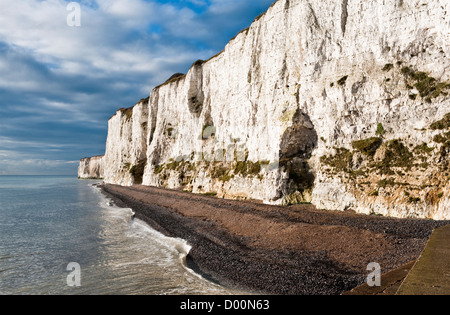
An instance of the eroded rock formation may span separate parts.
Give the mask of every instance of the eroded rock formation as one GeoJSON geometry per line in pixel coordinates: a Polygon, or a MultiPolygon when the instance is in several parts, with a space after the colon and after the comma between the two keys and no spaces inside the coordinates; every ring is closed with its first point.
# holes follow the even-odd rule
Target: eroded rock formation
{"type": "Polygon", "coordinates": [[[148,100],[143,100],[131,109],[119,110],[109,122],[108,139],[104,161],[106,182],[127,185],[138,183],[210,194],[228,198],[257,199],[276,204],[311,202],[320,208],[405,217],[450,218],[449,122],[450,104],[450,3],[445,0],[380,1],[334,0],[316,1],[294,0],[279,0],[227,44],[223,51],[209,60],[195,62],[186,75],[178,74],[153,90],[148,100]]]}

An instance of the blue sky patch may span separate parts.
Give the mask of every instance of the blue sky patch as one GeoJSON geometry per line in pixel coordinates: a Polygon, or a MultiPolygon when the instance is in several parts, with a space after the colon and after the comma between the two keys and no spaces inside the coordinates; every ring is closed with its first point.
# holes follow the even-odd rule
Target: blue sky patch
{"type": "Polygon", "coordinates": [[[79,158],[103,154],[107,135],[107,121],[119,108],[132,106],[139,100],[148,96],[153,88],[163,82],[174,73],[187,71],[197,59],[207,59],[223,49],[227,42],[241,30],[249,26],[256,16],[267,10],[273,0],[174,0],[168,1],[146,0],[80,0],[81,27],[72,27],[67,25],[67,6],[70,1],[54,0],[39,0],[18,1],[0,0],[2,11],[0,28],[0,175],[55,174],[76,176],[79,158]]]}

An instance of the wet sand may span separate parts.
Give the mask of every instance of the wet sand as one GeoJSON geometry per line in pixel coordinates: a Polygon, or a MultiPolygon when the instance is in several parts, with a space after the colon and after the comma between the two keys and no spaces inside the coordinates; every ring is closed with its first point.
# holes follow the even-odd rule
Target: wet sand
{"type": "Polygon", "coordinates": [[[433,230],[450,222],[413,219],[399,219],[355,214],[351,212],[339,212],[320,210],[311,205],[298,205],[286,207],[266,205],[256,202],[227,200],[184,192],[144,186],[123,187],[114,185],[101,185],[102,191],[119,206],[132,208],[137,217],[167,236],[183,238],[192,246],[188,259],[189,266],[211,280],[227,286],[264,294],[313,295],[334,295],[343,293],[363,284],[370,271],[365,270],[370,262],[380,263],[383,273],[387,273],[413,261],[417,260],[433,230]]]}

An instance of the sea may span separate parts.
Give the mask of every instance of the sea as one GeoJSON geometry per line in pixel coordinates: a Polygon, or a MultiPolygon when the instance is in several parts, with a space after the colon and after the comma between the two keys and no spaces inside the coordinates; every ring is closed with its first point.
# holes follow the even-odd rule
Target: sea
{"type": "Polygon", "coordinates": [[[132,218],[132,210],[115,206],[96,186],[100,181],[90,180],[82,180],[69,176],[0,176],[0,295],[224,295],[243,294],[207,280],[187,267],[185,259],[191,247],[185,240],[167,237],[148,226],[145,222],[132,218]]]}

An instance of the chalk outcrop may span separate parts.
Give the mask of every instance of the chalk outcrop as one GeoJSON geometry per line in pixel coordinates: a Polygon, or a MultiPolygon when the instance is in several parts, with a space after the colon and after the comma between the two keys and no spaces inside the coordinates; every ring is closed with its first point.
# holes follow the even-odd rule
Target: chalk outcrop
{"type": "Polygon", "coordinates": [[[318,207],[333,210],[353,210],[364,213],[404,217],[450,218],[449,156],[450,152],[449,114],[450,110],[450,3],[445,0],[391,0],[363,2],[354,0],[328,0],[322,1],[278,0],[248,28],[231,40],[222,52],[208,60],[195,62],[186,75],[177,74],[153,90],[149,98],[129,110],[120,110],[109,122],[108,140],[104,162],[106,182],[127,185],[137,183],[217,195],[224,198],[256,199],[275,204],[311,202],[318,207]]]}
{"type": "Polygon", "coordinates": [[[104,159],[105,174],[104,181],[107,183],[129,186],[142,183],[143,170],[146,164],[147,144],[148,106],[148,98],[140,100],[134,107],[119,109],[113,117],[109,120],[108,127],[108,135],[106,145],[106,151],[104,159]]]}
{"type": "Polygon", "coordinates": [[[78,169],[78,178],[83,179],[103,179],[104,175],[104,166],[103,161],[104,157],[102,154],[101,156],[97,156],[88,158],[84,158],[80,160],[80,163],[78,169]]]}

